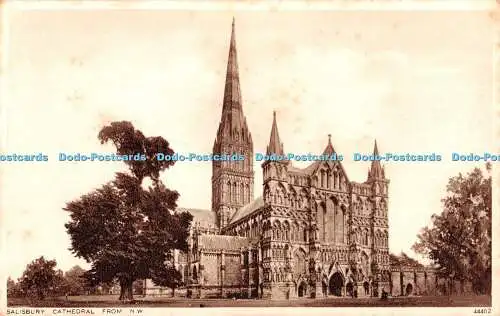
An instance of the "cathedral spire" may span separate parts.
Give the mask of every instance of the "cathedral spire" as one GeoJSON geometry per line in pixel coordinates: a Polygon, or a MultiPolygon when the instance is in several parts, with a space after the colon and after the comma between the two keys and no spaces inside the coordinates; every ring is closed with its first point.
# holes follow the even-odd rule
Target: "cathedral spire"
{"type": "Polygon", "coordinates": [[[279,135],[276,118],[276,111],[273,111],[273,120],[270,138],[269,144],[267,147],[267,155],[274,154],[280,155],[284,155],[283,145],[280,140],[279,135]]]}
{"type": "Polygon", "coordinates": [[[233,16],[229,52],[228,56],[226,76],[224,96],[223,107],[223,112],[229,111],[233,109],[241,109],[242,104],[241,97],[238,63],[237,59],[237,55],[235,33],[235,20],[233,16]]]}
{"type": "Polygon", "coordinates": [[[378,160],[379,152],[376,139],[375,138],[373,153],[374,159],[372,160],[371,167],[369,173],[369,178],[384,178],[384,172],[379,159],[378,160]]]}
{"type": "Polygon", "coordinates": [[[374,150],[373,154],[374,156],[378,156],[379,154],[377,143],[376,139],[375,138],[374,145],[374,150]]]}
{"type": "Polygon", "coordinates": [[[241,154],[246,158],[242,161],[229,162],[216,160],[212,160],[212,209],[216,214],[217,224],[220,229],[224,228],[238,209],[253,200],[254,175],[253,166],[253,140],[243,113],[237,57],[235,33],[235,22],[233,17],[228,56],[221,118],[214,143],[213,148],[214,155],[234,154],[241,154]]]}
{"type": "Polygon", "coordinates": [[[239,74],[237,56],[235,33],[235,23],[233,18],[226,73],[221,120],[218,132],[218,139],[222,138],[227,139],[251,141],[251,135],[248,129],[245,117],[243,113],[239,74]]]}

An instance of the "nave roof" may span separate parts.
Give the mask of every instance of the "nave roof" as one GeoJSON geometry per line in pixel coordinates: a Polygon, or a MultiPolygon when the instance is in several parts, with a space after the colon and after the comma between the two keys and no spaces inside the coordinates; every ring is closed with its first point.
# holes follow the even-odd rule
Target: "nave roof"
{"type": "Polygon", "coordinates": [[[211,228],[215,227],[215,215],[212,211],[204,209],[186,208],[180,207],[176,209],[176,211],[181,212],[186,212],[190,213],[193,217],[192,223],[193,227],[198,225],[205,228],[211,228]]]}
{"type": "Polygon", "coordinates": [[[262,196],[259,196],[259,197],[237,210],[230,220],[229,224],[235,223],[237,221],[253,213],[259,209],[263,206],[264,206],[264,201],[262,196]]]}
{"type": "Polygon", "coordinates": [[[200,235],[198,238],[198,248],[208,250],[230,250],[234,251],[239,250],[243,247],[248,246],[249,240],[245,237],[234,236],[224,235],[215,235],[207,234],[205,235],[200,235]]]}

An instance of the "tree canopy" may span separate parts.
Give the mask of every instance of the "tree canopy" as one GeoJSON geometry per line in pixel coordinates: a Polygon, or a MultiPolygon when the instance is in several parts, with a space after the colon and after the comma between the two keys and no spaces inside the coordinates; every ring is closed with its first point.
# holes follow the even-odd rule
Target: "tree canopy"
{"type": "Polygon", "coordinates": [[[7,284],[7,297],[20,297],[24,296],[24,294],[20,285],[20,282],[18,282],[14,281],[11,277],[8,277],[7,284]]]}
{"type": "Polygon", "coordinates": [[[150,177],[153,182],[159,181],[160,172],[174,165],[174,161],[162,161],[155,159],[157,153],[163,153],[166,155],[171,155],[175,152],[170,148],[169,142],[163,138],[158,136],[154,137],[145,137],[141,131],[135,129],[131,122],[123,121],[118,122],[114,122],[102,128],[98,136],[101,144],[112,142],[115,146],[118,155],[129,155],[142,154],[146,156],[146,161],[141,161],[129,160],[125,161],[131,173],[139,182],[146,177],[150,177]]]}
{"type": "MultiPolygon", "coordinates": [[[[443,210],[441,214],[433,214],[432,219],[432,226],[424,228],[418,236],[418,242],[412,247],[416,252],[428,255],[437,265],[440,275],[463,281],[467,280],[472,282],[475,291],[479,293],[491,293],[491,228],[492,196],[491,175],[485,176],[480,168],[476,168],[465,176],[461,174],[455,177],[450,178],[447,187],[448,194],[443,200],[443,210]]],[[[490,166],[487,164],[487,172],[490,173],[490,166]]]]}
{"type": "Polygon", "coordinates": [[[391,253],[389,256],[391,266],[396,266],[415,267],[419,268],[424,267],[424,266],[416,260],[410,257],[406,254],[406,253],[402,252],[401,253],[398,257],[397,255],[391,253]]]}
{"type": "Polygon", "coordinates": [[[86,270],[77,265],[73,267],[65,273],[61,270],[56,268],[55,260],[50,260],[40,257],[27,266],[22,276],[15,282],[10,276],[7,281],[8,297],[30,297],[34,296],[38,299],[43,299],[49,296],[76,295],[83,295],[90,290],[84,277],[86,270]]]}
{"type": "Polygon", "coordinates": [[[86,289],[86,281],[85,276],[86,270],[77,265],[73,267],[64,274],[63,282],[61,291],[65,294],[72,295],[81,295],[85,293],[86,289]]]}
{"type": "MultiPolygon", "coordinates": [[[[55,260],[47,260],[42,256],[39,258],[34,260],[29,264],[28,264],[19,281],[19,286],[24,295],[33,295],[42,301],[49,293],[54,292],[55,288],[60,284],[61,272],[55,269],[57,264],[55,260]]],[[[11,281],[11,286],[13,285],[11,281]]]]}
{"type": "Polygon", "coordinates": [[[132,300],[132,287],[134,280],[162,276],[157,282],[173,285],[178,282],[176,276],[165,264],[168,260],[168,254],[174,249],[186,250],[190,223],[193,217],[188,212],[182,213],[175,212],[178,193],[167,188],[159,179],[160,173],[173,165],[174,161],[159,161],[154,158],[156,153],[174,154],[168,142],[160,137],[146,137],[129,122],[114,122],[103,128],[99,134],[99,140],[103,143],[110,141],[116,146],[118,155],[146,155],[146,161],[124,161],[129,168],[129,173],[117,173],[115,179],[96,190],[68,203],[64,209],[70,213],[70,222],[65,225],[71,239],[71,249],[76,256],[84,259],[92,265],[92,269],[85,274],[92,283],[109,282],[117,278],[121,288],[120,300],[132,300]],[[145,178],[152,179],[152,185],[145,189],[142,185],[145,178]]]}

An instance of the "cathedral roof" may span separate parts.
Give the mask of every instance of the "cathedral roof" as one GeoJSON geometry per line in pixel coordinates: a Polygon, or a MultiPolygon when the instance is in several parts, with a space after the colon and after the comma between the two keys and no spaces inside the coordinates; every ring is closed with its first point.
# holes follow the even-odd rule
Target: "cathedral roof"
{"type": "MultiPolygon", "coordinates": [[[[290,163],[288,166],[288,171],[310,176],[313,175],[323,162],[318,160],[312,163],[308,166],[304,168],[299,168],[294,166],[290,163]]],[[[326,147],[323,152],[323,155],[331,155],[336,153],[331,142],[331,135],[328,135],[328,142],[326,147]]],[[[340,166],[343,171],[345,176],[347,177],[347,175],[341,163],[340,166]]]]}
{"type": "Polygon", "coordinates": [[[288,167],[288,171],[291,172],[293,172],[303,174],[305,175],[306,174],[304,170],[306,169],[304,169],[298,168],[294,166],[290,163],[289,163],[288,167]]]}
{"type": "MultiPolygon", "coordinates": [[[[323,162],[324,161],[315,161],[310,165],[303,169],[302,168],[302,173],[304,173],[308,175],[313,175],[323,162]]],[[[328,138],[328,143],[326,147],[323,152],[323,155],[331,155],[336,154],[336,151],[335,151],[331,142],[331,136],[329,133],[328,138]]],[[[340,167],[347,181],[349,181],[347,174],[342,164],[339,162],[340,167]]]]}
{"type": "Polygon", "coordinates": [[[200,226],[208,228],[210,227],[214,227],[216,222],[215,219],[215,214],[209,210],[199,209],[188,208],[184,208],[180,207],[182,208],[177,208],[177,211],[182,212],[188,212],[193,216],[193,220],[192,221],[193,225],[199,224],[200,226]]]}
{"type": "Polygon", "coordinates": [[[236,211],[232,218],[231,217],[230,223],[233,223],[243,218],[257,210],[261,207],[264,206],[264,201],[262,195],[251,202],[242,207],[236,211]]]}
{"type": "Polygon", "coordinates": [[[198,249],[217,250],[239,250],[243,247],[246,247],[248,244],[248,239],[245,237],[234,236],[222,235],[200,235],[198,241],[198,249]]]}
{"type": "Polygon", "coordinates": [[[320,161],[316,161],[314,162],[305,168],[304,167],[303,172],[309,175],[312,175],[314,173],[321,163],[320,161]]]}
{"type": "Polygon", "coordinates": [[[312,175],[321,163],[320,161],[315,161],[315,162],[304,168],[299,168],[294,166],[290,164],[288,166],[288,171],[290,172],[294,172],[299,173],[305,175],[312,175]]]}

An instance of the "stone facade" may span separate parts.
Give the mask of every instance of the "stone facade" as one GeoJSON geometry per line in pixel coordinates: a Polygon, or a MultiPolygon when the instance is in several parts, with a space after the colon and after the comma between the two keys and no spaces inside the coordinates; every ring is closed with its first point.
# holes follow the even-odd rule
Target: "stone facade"
{"type": "MultiPolygon", "coordinates": [[[[379,161],[372,162],[366,181],[359,183],[350,180],[340,161],[331,160],[315,161],[305,169],[299,169],[286,160],[275,161],[267,160],[262,164],[263,182],[262,195],[254,200],[254,180],[253,141],[243,111],[238,68],[234,24],[233,20],[221,119],[213,147],[214,154],[242,154],[246,158],[242,161],[213,161],[211,210],[179,209],[193,214],[189,253],[176,255],[176,264],[183,275],[187,297],[240,297],[274,299],[287,299],[303,297],[348,296],[379,296],[383,290],[397,295],[403,293],[426,293],[435,281],[432,275],[416,274],[406,270],[401,272],[391,269],[389,260],[388,193],[389,182],[379,161]]],[[[266,155],[285,155],[284,148],[279,135],[276,113],[274,113],[266,155]]],[[[336,154],[329,135],[323,154],[332,157],[336,154]]],[[[379,154],[376,141],[372,153],[379,154]]],[[[150,283],[148,294],[156,291],[150,283]]]]}

